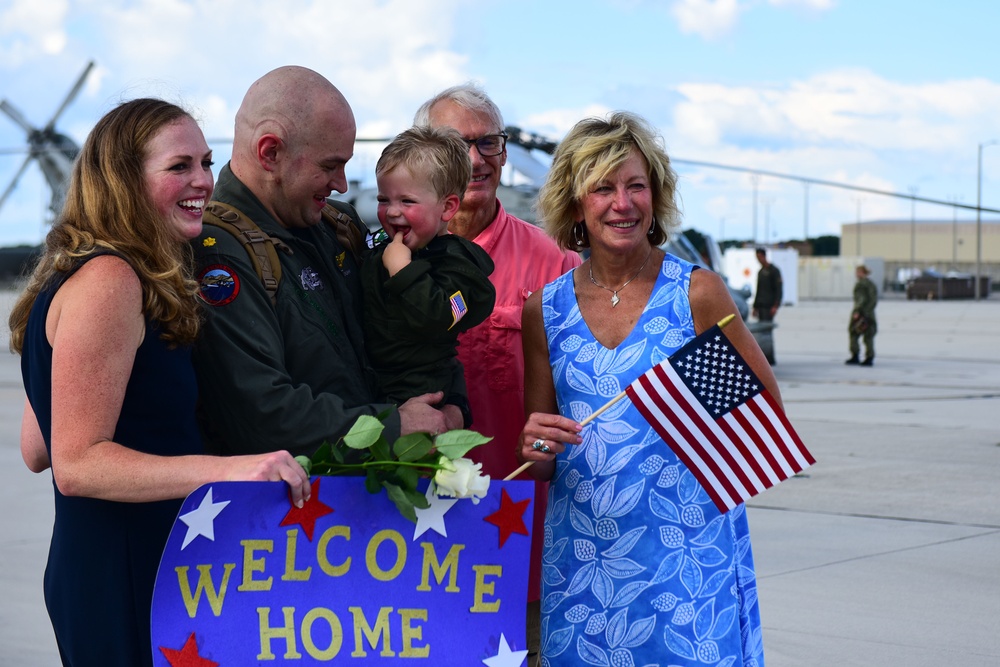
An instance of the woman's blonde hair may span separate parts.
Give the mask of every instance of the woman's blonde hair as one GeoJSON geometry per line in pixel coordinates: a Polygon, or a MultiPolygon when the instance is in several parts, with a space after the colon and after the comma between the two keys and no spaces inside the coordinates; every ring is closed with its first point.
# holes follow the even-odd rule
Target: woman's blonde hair
{"type": "Polygon", "coordinates": [[[558,145],[548,176],[539,193],[537,208],[540,218],[550,236],[563,248],[577,251],[590,246],[584,230],[573,231],[578,223],[577,206],[594,185],[609,176],[627,160],[635,149],[646,161],[653,197],[653,231],[647,238],[652,245],[658,246],[666,242],[672,230],[680,224],[680,213],[675,201],[677,176],[657,134],[647,122],[636,114],[618,111],[611,114],[605,119],[590,118],[579,121],[558,145]]]}
{"type": "Polygon", "coordinates": [[[31,307],[40,292],[56,274],[68,272],[84,258],[98,252],[110,251],[128,262],[139,278],[143,296],[143,311],[147,319],[156,322],[162,339],[173,344],[191,344],[199,329],[199,313],[195,298],[197,284],[190,275],[190,247],[173,237],[164,220],[151,202],[144,174],[144,165],[150,142],[163,127],[192,116],[172,103],[156,99],[142,98],[122,103],[100,119],[86,140],[74,164],[64,208],[46,237],[44,251],[9,318],[11,332],[10,347],[16,353],[22,352],[25,331],[31,307]]]}

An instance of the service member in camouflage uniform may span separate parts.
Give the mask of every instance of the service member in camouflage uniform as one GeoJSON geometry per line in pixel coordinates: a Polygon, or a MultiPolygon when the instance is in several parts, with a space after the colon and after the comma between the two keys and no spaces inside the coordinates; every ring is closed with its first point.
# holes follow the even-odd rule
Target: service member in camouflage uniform
{"type": "Polygon", "coordinates": [[[848,328],[850,340],[850,350],[851,356],[845,363],[849,365],[872,366],[874,357],[874,340],[877,330],[875,315],[875,309],[878,298],[878,292],[876,286],[868,277],[870,272],[863,264],[856,268],[857,281],[853,291],[854,306],[848,328]],[[859,357],[860,351],[859,338],[863,339],[866,354],[862,362],[859,357]]]}
{"type": "Polygon", "coordinates": [[[756,256],[761,266],[757,279],[757,285],[753,305],[753,315],[760,321],[772,321],[782,301],[783,295],[782,277],[779,269],[768,261],[766,251],[760,247],[756,252],[756,256]]]}
{"type": "MultiPolygon", "coordinates": [[[[768,261],[766,250],[758,247],[755,254],[762,268],[758,271],[757,287],[755,293],[753,305],[753,315],[761,322],[772,322],[783,300],[783,284],[780,270],[768,261]]],[[[772,348],[764,348],[765,356],[771,365],[775,364],[772,348]]]]}

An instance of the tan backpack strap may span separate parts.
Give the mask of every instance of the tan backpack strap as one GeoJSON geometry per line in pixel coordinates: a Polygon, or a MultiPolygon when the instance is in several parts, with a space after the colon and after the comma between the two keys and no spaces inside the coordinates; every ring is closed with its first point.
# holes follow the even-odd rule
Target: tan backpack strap
{"type": "Polygon", "coordinates": [[[276,246],[286,250],[286,245],[278,239],[271,237],[251,221],[244,217],[238,209],[220,202],[212,201],[205,207],[204,216],[205,223],[213,225],[225,230],[239,240],[246,250],[257,274],[269,296],[272,304],[276,304],[276,293],[282,277],[281,266],[276,250],[276,246]]]}
{"type": "Polygon", "coordinates": [[[328,203],[322,210],[323,219],[334,228],[337,238],[341,245],[350,251],[354,256],[356,261],[360,262],[366,246],[366,240],[360,228],[350,216],[328,203]]]}

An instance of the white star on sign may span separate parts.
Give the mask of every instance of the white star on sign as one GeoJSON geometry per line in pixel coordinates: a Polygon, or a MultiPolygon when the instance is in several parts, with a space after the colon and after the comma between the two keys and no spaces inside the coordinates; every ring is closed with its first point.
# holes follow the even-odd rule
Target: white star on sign
{"type": "Polygon", "coordinates": [[[432,482],[428,487],[425,495],[431,506],[425,509],[419,508],[415,509],[417,520],[413,538],[415,540],[428,530],[432,529],[443,537],[447,537],[444,516],[458,500],[457,498],[440,497],[434,492],[435,486],[432,482]]]}
{"type": "Polygon", "coordinates": [[[505,636],[501,634],[499,650],[497,655],[483,660],[482,662],[489,667],[520,667],[524,662],[528,653],[528,650],[516,651],[511,651],[505,636]]]}
{"type": "Polygon", "coordinates": [[[198,508],[180,516],[179,519],[187,525],[188,529],[181,548],[182,550],[200,534],[214,542],[214,520],[231,501],[226,501],[218,503],[213,502],[212,488],[209,488],[198,508]]]}

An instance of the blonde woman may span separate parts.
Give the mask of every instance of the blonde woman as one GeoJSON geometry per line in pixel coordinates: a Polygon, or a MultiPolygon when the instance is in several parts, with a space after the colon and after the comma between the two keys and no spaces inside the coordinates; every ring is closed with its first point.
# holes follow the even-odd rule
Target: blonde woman
{"type": "MultiPolygon", "coordinates": [[[[587,664],[628,665],[745,665],[763,663],[761,629],[746,516],[743,504],[722,515],[693,476],[629,401],[621,401],[584,429],[578,424],[637,378],[696,336],[737,310],[720,276],[665,253],[660,248],[679,221],[675,200],[676,176],[653,130],[638,116],[619,112],[605,119],[587,119],[577,124],[560,144],[538,204],[548,231],[562,247],[591,251],[582,266],[550,283],[527,299],[523,319],[526,423],[517,452],[520,459],[535,461],[529,471],[550,483],[543,579],[542,659],[551,667],[587,664]]],[[[778,398],[776,379],[753,338],[738,316],[726,334],[770,392],[778,398]]]]}

